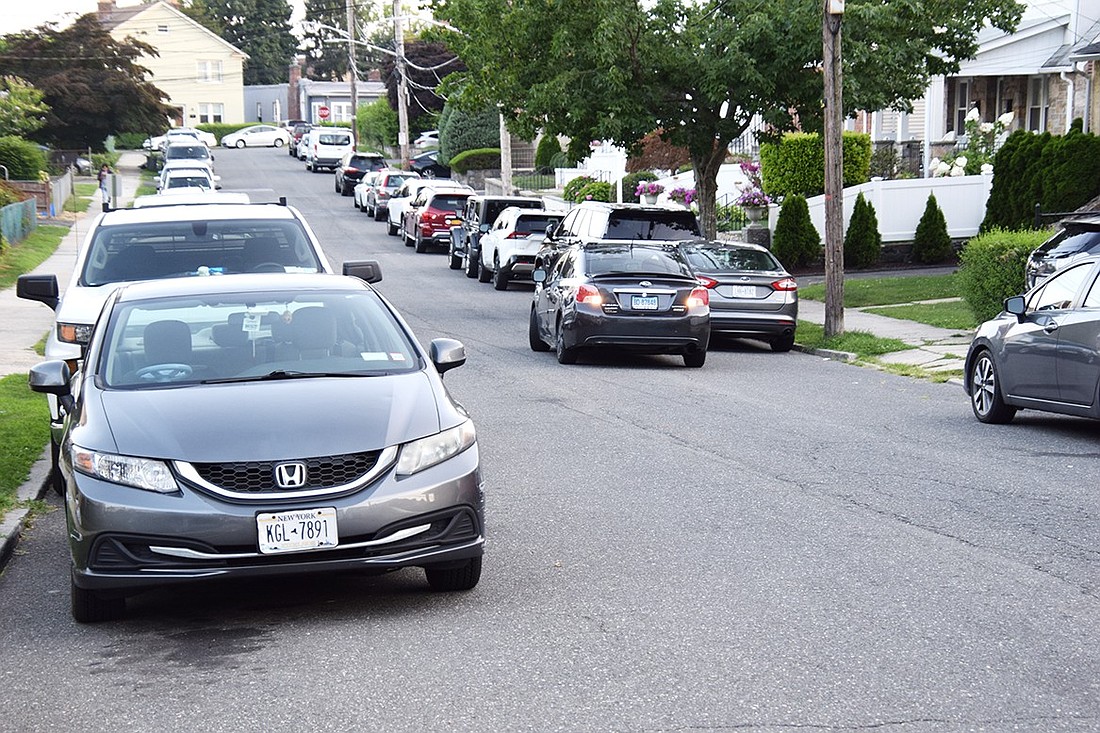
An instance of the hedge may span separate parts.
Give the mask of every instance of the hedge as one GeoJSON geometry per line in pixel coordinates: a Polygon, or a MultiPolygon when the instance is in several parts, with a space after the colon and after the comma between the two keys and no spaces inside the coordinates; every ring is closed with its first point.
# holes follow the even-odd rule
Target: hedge
{"type": "Polygon", "coordinates": [[[26,181],[31,180],[37,181],[41,172],[46,169],[47,163],[46,153],[35,144],[22,138],[14,136],[0,137],[0,163],[6,167],[9,179],[26,181]]]}
{"type": "Polygon", "coordinates": [[[1022,293],[1025,289],[1025,268],[1028,256],[1033,250],[1051,236],[1053,230],[1008,231],[995,229],[968,240],[960,254],[960,268],[958,274],[958,284],[964,299],[979,321],[984,321],[994,317],[1003,310],[1003,303],[1006,298],[1022,293]]]}
{"type": "MultiPolygon", "coordinates": [[[[765,143],[760,146],[761,170],[764,191],[774,199],[797,193],[809,198],[824,192],[824,142],[818,133],[787,133],[776,143],[765,143]]],[[[851,132],[843,132],[843,185],[847,187],[868,181],[872,152],[870,135],[851,132]]]]}
{"type": "Polygon", "coordinates": [[[482,148],[461,152],[450,161],[450,166],[455,172],[465,173],[471,170],[501,170],[501,150],[497,148],[482,148]]]}

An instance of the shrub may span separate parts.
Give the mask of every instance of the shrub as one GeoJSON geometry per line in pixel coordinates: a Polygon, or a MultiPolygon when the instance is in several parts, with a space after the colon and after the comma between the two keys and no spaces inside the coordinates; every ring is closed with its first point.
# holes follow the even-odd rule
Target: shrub
{"type": "Polygon", "coordinates": [[[1029,253],[1053,233],[1048,230],[1029,230],[1013,232],[995,229],[970,239],[961,251],[958,284],[964,299],[979,321],[989,320],[1002,311],[1004,299],[1021,293],[1025,286],[1025,266],[1029,253]]]}
{"type": "Polygon", "coordinates": [[[485,148],[465,151],[451,159],[450,168],[459,173],[465,173],[470,170],[501,170],[501,150],[497,148],[485,148]]]}
{"type": "MultiPolygon", "coordinates": [[[[824,191],[824,142],[818,133],[787,133],[776,143],[765,143],[760,146],[761,169],[764,192],[774,199],[793,194],[800,194],[807,197],[817,195],[824,191]]],[[[872,147],[869,135],[851,132],[843,132],[843,186],[851,186],[868,181],[872,147]]]]}
{"type": "Polygon", "coordinates": [[[0,164],[7,167],[9,180],[32,180],[37,181],[41,172],[45,170],[47,164],[46,153],[33,143],[16,136],[0,137],[0,164]]]}
{"type": "Polygon", "coordinates": [[[476,112],[471,112],[455,107],[449,114],[441,115],[439,132],[440,146],[440,161],[450,166],[449,161],[460,153],[470,150],[500,147],[500,131],[499,114],[495,107],[476,112]]]}
{"type": "Polygon", "coordinates": [[[563,189],[563,198],[567,201],[575,202],[582,199],[578,199],[577,195],[580,190],[589,184],[597,181],[597,179],[587,176],[579,176],[568,181],[563,189]]]}
{"type": "Polygon", "coordinates": [[[856,268],[865,268],[877,263],[881,255],[882,238],[878,228],[877,217],[873,207],[865,198],[862,192],[857,197],[844,239],[844,266],[856,268]]]}
{"type": "Polygon", "coordinates": [[[0,208],[11,204],[20,202],[25,200],[29,195],[20,190],[13,187],[0,179],[0,208]]]}
{"type": "Polygon", "coordinates": [[[142,150],[142,144],[149,136],[142,132],[125,132],[115,135],[115,150],[142,150]]]}
{"type": "Polygon", "coordinates": [[[636,192],[638,184],[643,181],[653,181],[657,180],[657,175],[650,171],[638,171],[640,172],[629,173],[622,178],[622,195],[624,203],[638,203],[640,199],[636,192]]]}
{"type": "Polygon", "coordinates": [[[216,137],[217,145],[221,143],[222,138],[226,135],[236,131],[260,123],[250,122],[243,123],[202,123],[194,126],[195,128],[203,131],[212,133],[216,137]]]}
{"type": "Polygon", "coordinates": [[[791,194],[785,198],[780,210],[773,235],[773,251],[777,258],[788,267],[801,267],[815,262],[821,257],[821,239],[810,218],[808,205],[805,197],[799,194],[791,194]]]}
{"type": "Polygon", "coordinates": [[[545,133],[539,141],[535,152],[534,163],[535,169],[541,172],[551,170],[554,166],[554,158],[562,153],[562,149],[559,141],[555,135],[545,133]]]}
{"type": "Polygon", "coordinates": [[[369,105],[361,105],[357,111],[357,122],[361,142],[376,148],[383,148],[397,143],[399,129],[398,115],[389,105],[388,101],[385,97],[381,97],[369,105]]]}
{"type": "Polygon", "coordinates": [[[934,194],[930,194],[927,201],[925,210],[917,226],[912,247],[912,256],[915,261],[927,264],[941,262],[949,258],[952,253],[952,244],[948,232],[945,218],[936,201],[934,194]]]}
{"type": "Polygon", "coordinates": [[[577,193],[576,203],[587,200],[610,202],[612,194],[611,184],[603,181],[592,181],[581,188],[577,193]]]}

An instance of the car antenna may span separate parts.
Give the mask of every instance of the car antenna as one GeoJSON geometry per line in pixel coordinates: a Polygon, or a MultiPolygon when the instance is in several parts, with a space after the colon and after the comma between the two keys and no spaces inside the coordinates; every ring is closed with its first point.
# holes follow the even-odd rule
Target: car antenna
{"type": "Polygon", "coordinates": [[[287,197],[285,196],[280,196],[278,200],[279,205],[283,206],[287,206],[287,197]]]}

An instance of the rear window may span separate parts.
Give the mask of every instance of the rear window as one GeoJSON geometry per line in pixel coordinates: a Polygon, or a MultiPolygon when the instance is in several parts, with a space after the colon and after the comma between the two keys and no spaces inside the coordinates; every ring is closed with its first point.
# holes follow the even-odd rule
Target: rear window
{"type": "Polygon", "coordinates": [[[185,145],[174,144],[169,145],[165,153],[165,159],[208,159],[210,154],[208,149],[203,145],[185,145]]]}
{"type": "Polygon", "coordinates": [[[508,207],[529,208],[542,208],[543,206],[541,201],[490,200],[485,202],[485,213],[483,223],[493,224],[503,209],[508,207]]]}
{"type": "Polygon", "coordinates": [[[352,156],[349,162],[351,166],[361,169],[370,170],[377,170],[384,167],[384,161],[380,158],[372,156],[352,156]]]}
{"type": "Polygon", "coordinates": [[[545,233],[547,227],[552,225],[556,226],[561,220],[562,216],[541,216],[526,215],[518,217],[515,230],[518,234],[525,235],[535,233],[545,233]]]}
{"type": "Polygon", "coordinates": [[[389,174],[381,181],[380,185],[387,188],[396,188],[401,186],[405,181],[416,177],[414,176],[403,175],[397,174],[389,174]]]}
{"type": "Polygon", "coordinates": [[[81,279],[82,285],[93,286],[115,282],[243,272],[321,272],[321,265],[301,224],[294,220],[229,220],[225,221],[184,221],[103,226],[98,228],[86,259],[81,279]]]}
{"type": "Polygon", "coordinates": [[[617,211],[610,214],[605,238],[610,239],[639,240],[682,240],[700,236],[698,221],[692,212],[686,210],[682,212],[671,211],[658,213],[643,211],[617,211]]]}
{"type": "Polygon", "coordinates": [[[430,207],[442,211],[457,212],[461,211],[469,194],[451,194],[449,195],[437,195],[433,197],[430,203],[430,207]]]}
{"type": "Polygon", "coordinates": [[[693,278],[693,272],[685,259],[674,249],[660,249],[652,247],[636,247],[628,246],[607,248],[586,251],[586,273],[591,276],[622,274],[634,275],[643,274],[681,276],[693,278]]]}
{"type": "Polygon", "coordinates": [[[713,246],[684,246],[684,253],[692,267],[699,271],[712,273],[746,271],[769,272],[782,270],[781,266],[770,253],[758,250],[735,247],[713,246]]]}
{"type": "Polygon", "coordinates": [[[351,144],[351,139],[350,135],[342,134],[320,134],[318,137],[318,143],[324,145],[342,146],[351,144]]]}

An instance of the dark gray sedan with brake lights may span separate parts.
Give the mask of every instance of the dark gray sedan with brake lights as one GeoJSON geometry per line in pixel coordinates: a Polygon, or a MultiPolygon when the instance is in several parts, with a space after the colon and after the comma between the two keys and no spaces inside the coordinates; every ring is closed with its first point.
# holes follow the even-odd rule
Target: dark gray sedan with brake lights
{"type": "Polygon", "coordinates": [[[351,570],[381,572],[413,566],[423,568],[430,587],[442,591],[469,590],[479,581],[484,538],[482,482],[475,431],[470,417],[442,385],[441,373],[465,363],[464,346],[452,339],[435,339],[425,351],[390,304],[362,279],[324,274],[242,274],[134,283],[119,288],[108,298],[89,344],[83,370],[71,375],[65,361],[45,361],[31,371],[33,390],[53,394],[69,406],[60,456],[71,554],[71,612],[78,622],[105,621],[124,613],[126,597],[150,588],[221,579],[351,570]]]}

